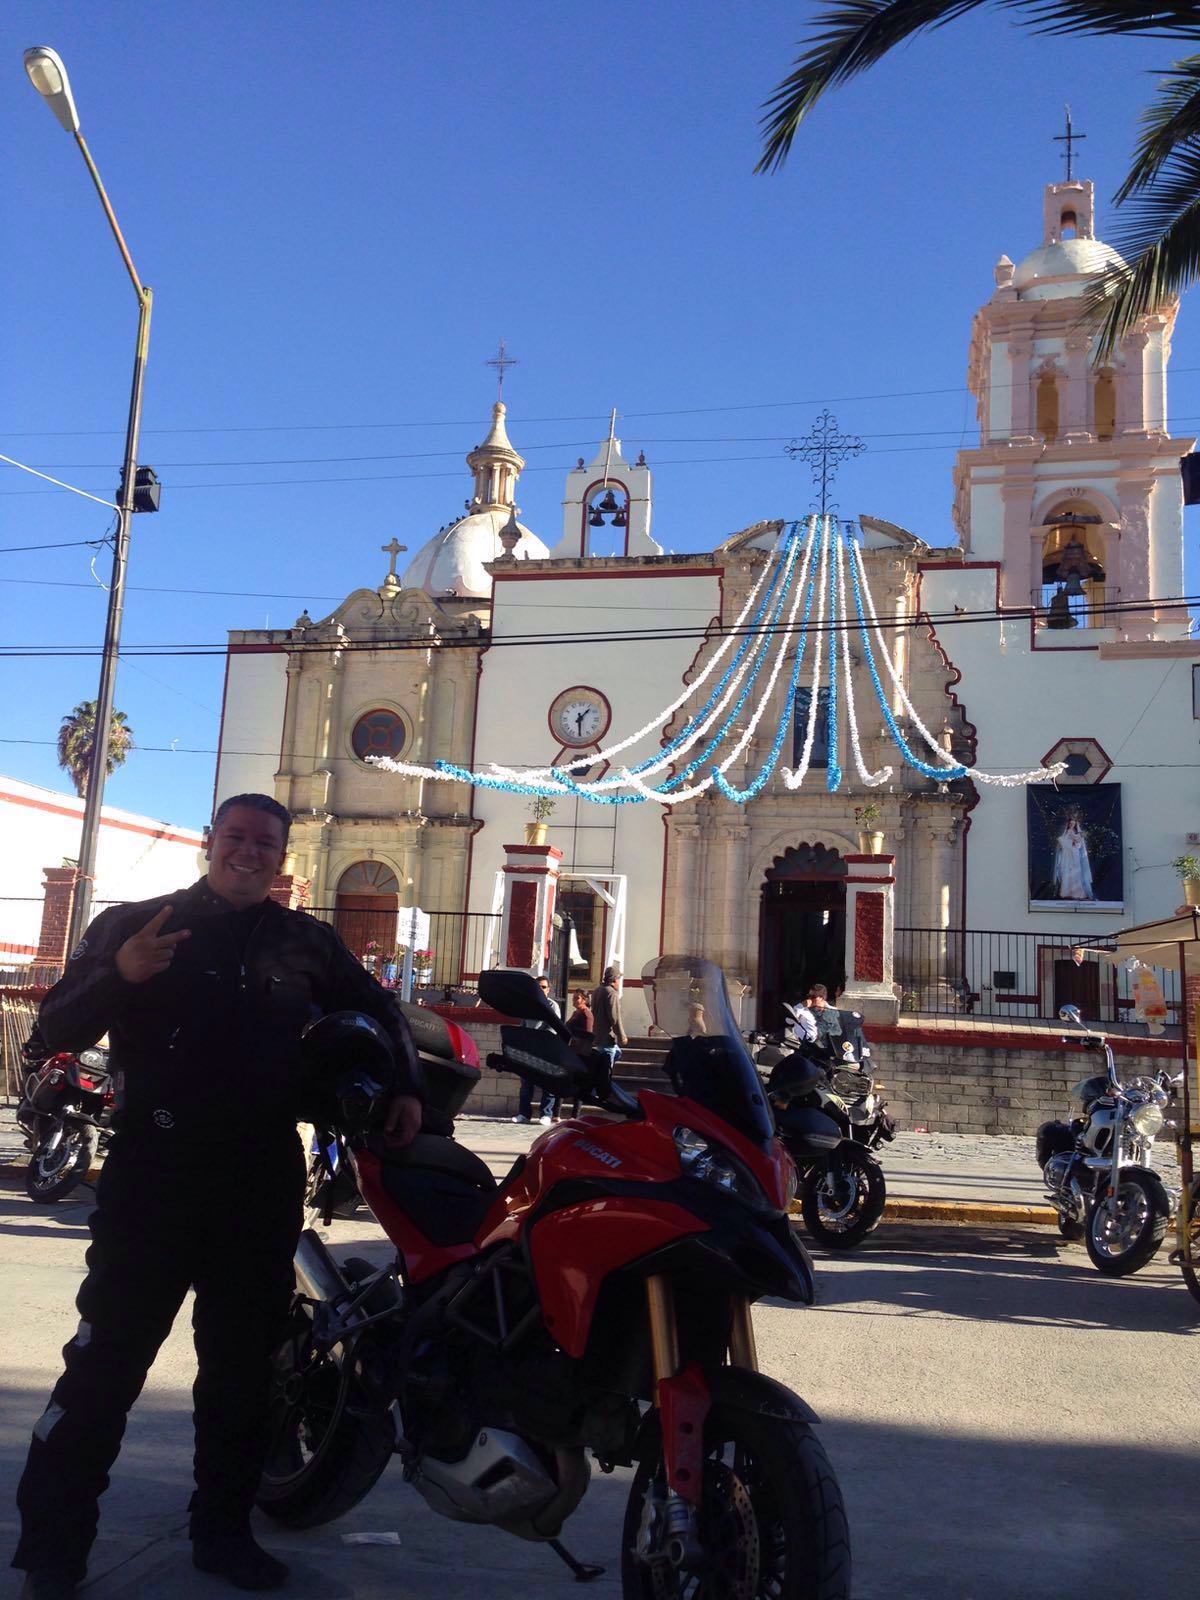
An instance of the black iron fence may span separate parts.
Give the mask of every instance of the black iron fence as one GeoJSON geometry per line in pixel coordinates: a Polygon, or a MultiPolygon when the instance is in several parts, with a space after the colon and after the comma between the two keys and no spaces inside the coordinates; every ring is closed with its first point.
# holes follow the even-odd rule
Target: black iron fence
{"type": "MultiPolygon", "coordinates": [[[[1085,1020],[1107,1023],[1135,1022],[1131,974],[1124,965],[1105,961],[1099,952],[1111,947],[1111,941],[1057,933],[901,928],[895,931],[894,970],[903,1012],[948,1016],[1023,1020],[1056,1019],[1062,1005],[1076,1004],[1085,1020]]],[[[1181,1020],[1180,974],[1170,969],[1150,968],[1162,990],[1167,1010],[1167,1026],[1178,1026],[1181,1020]]]]}
{"type": "MultiPolygon", "coordinates": [[[[473,1000],[480,971],[498,964],[499,914],[467,912],[430,912],[427,935],[417,940],[413,955],[414,993],[419,999],[453,1001],[458,993],[473,1000]]],[[[310,914],[332,923],[342,940],[387,987],[398,987],[401,982],[405,950],[397,937],[397,911],[393,908],[351,907],[307,907],[310,914]]]]}

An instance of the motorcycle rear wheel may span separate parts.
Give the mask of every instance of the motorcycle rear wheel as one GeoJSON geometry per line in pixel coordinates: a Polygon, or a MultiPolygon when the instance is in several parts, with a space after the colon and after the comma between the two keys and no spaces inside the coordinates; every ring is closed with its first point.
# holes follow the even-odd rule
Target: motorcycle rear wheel
{"type": "MultiPolygon", "coordinates": [[[[394,1430],[389,1415],[374,1408],[353,1373],[353,1362],[343,1359],[343,1351],[319,1352],[313,1348],[310,1311],[299,1299],[294,1306],[288,1335],[275,1355],[272,1385],[273,1435],[256,1499],[260,1509],[271,1518],[295,1529],[325,1524],[348,1512],[369,1493],[384,1471],[394,1451],[394,1430]]],[[[351,1282],[372,1270],[366,1262],[353,1261],[342,1264],[351,1282]]]]}
{"type": "Polygon", "coordinates": [[[831,1250],[855,1249],[878,1224],[886,1201],[886,1185],[882,1169],[870,1154],[857,1145],[846,1143],[830,1155],[828,1169],[814,1168],[803,1178],[800,1199],[805,1226],[814,1241],[831,1250]]]}
{"type": "Polygon", "coordinates": [[[62,1139],[54,1151],[48,1153],[42,1148],[35,1151],[26,1169],[25,1184],[28,1197],[39,1203],[51,1203],[63,1197],[87,1176],[98,1145],[98,1130],[85,1125],[76,1125],[65,1130],[62,1139]]]}
{"type": "Polygon", "coordinates": [[[698,1531],[709,1558],[703,1573],[678,1571],[665,1562],[645,1565],[635,1553],[647,1493],[663,1466],[659,1452],[640,1461],[627,1504],[622,1540],[622,1600],[849,1600],[851,1571],[849,1533],[841,1493],[824,1449],[807,1424],[768,1417],[717,1403],[705,1422],[705,1469],[698,1531]]]}
{"type": "Polygon", "coordinates": [[[1107,1208],[1107,1195],[1097,1199],[1090,1211],[1086,1236],[1086,1247],[1092,1263],[1102,1274],[1113,1277],[1128,1275],[1140,1269],[1157,1253],[1165,1236],[1169,1212],[1169,1199],[1160,1181],[1152,1174],[1138,1167],[1128,1167],[1119,1174],[1116,1218],[1112,1217],[1107,1208]]]}

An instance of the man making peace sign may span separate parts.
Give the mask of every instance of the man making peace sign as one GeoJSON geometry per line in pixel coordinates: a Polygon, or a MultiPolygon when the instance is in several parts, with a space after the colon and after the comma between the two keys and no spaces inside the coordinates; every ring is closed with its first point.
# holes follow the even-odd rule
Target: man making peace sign
{"type": "Polygon", "coordinates": [[[386,1128],[395,1143],[408,1143],[421,1125],[421,1068],[402,1012],[325,923],[272,902],[268,894],[285,856],[290,815],[269,796],[249,794],[227,799],[217,811],[207,848],[208,876],[175,896],[108,909],[92,924],[39,1011],[39,1029],[51,1049],[79,1051],[108,1031],[117,1086],[118,1128],[98,1184],[77,1333],[64,1350],[65,1370],[37,1424],[17,1496],[23,1531],[13,1564],[30,1572],[25,1592],[36,1600],[62,1600],[82,1581],[98,1521],[98,1506],[134,1400],[189,1288],[195,1289],[195,1493],[190,1507],[194,1564],[247,1590],[279,1587],[288,1569],[254,1542],[248,1521],[267,1447],[269,1362],[284,1323],[293,1287],[292,1258],[301,1225],[304,1160],[296,1129],[294,1069],[302,1029],[317,1014],[345,1009],[367,1013],[384,1027],[398,1068],[386,1128]]]}

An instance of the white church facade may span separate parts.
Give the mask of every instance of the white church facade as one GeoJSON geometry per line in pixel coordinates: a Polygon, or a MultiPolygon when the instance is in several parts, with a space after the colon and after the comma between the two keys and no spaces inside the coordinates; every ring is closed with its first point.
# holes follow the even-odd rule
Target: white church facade
{"type": "MultiPolygon", "coordinates": [[[[1173,312],[1145,319],[1099,372],[1076,328],[1082,290],[1114,253],[1094,238],[1091,184],[1076,181],[1046,188],[1042,243],[1016,266],[1004,256],[972,330],[968,379],[978,405],[980,444],[958,453],[954,474],[956,545],[938,547],[878,517],[858,518],[863,570],[898,677],[875,702],[874,664],[855,638],[844,658],[860,714],[857,735],[866,769],[894,768],[886,783],[867,789],[850,766],[832,793],[824,701],[806,782],[789,789],[782,768],[799,757],[812,691],[802,688],[790,713],[787,659],[727,780],[741,801],[712,788],[685,802],[598,804],[566,794],[545,820],[559,902],[576,928],[576,982],[595,981],[610,960],[624,971],[636,1025],[637,975],[663,949],[709,954],[747,989],[745,1020],[775,1024],[780,1002],[811,981],[846,978],[847,916],[864,882],[885,882],[897,953],[871,996],[881,1019],[916,1004],[1047,1013],[1057,968],[1073,946],[1172,911],[1181,895],[1171,863],[1200,824],[1194,769],[1197,647],[1178,602],[1183,593],[1180,458],[1194,443],[1167,433],[1166,380],[1173,312]],[[895,733],[910,737],[915,719],[933,732],[945,760],[1003,776],[1045,766],[1045,782],[1007,787],[927,774],[898,758],[895,733]],[[863,865],[856,809],[873,800],[885,852],[874,874],[863,865]],[[783,717],[788,737],[776,766],[755,786],[783,717]],[[1011,933],[1017,955],[971,935],[1011,933]]],[[[497,938],[505,875],[532,815],[528,796],[451,777],[388,774],[366,758],[383,754],[432,772],[440,761],[464,772],[562,768],[591,783],[616,769],[604,752],[642,729],[642,738],[615,762],[645,760],[678,734],[702,696],[686,697],[778,555],[783,522],[757,520],[701,552],[668,556],[652,538],[652,470],[610,440],[567,473],[561,529],[539,536],[518,521],[515,496],[523,464],[498,401],[485,439],[466,456],[473,489],[464,513],[422,543],[398,577],[396,539],[379,586],[357,589],[326,618],[230,635],[215,799],[253,788],[274,794],[294,815],[289,868],[317,912],[383,930],[399,905],[457,918],[454,942],[436,950],[434,980],[454,987],[503,953],[497,938]]],[[[834,746],[846,752],[845,697],[835,695],[834,746]]],[[[851,913],[850,946],[885,931],[851,913]]],[[[730,729],[744,729],[757,704],[749,698],[730,729]]]]}

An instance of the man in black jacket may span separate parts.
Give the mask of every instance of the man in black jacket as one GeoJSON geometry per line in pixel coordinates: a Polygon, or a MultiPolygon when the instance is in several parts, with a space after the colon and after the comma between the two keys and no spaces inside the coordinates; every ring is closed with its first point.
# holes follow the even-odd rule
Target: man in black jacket
{"type": "Polygon", "coordinates": [[[92,924],[40,1009],[39,1027],[51,1049],[80,1051],[108,1031],[117,1089],[118,1129],[98,1184],[85,1279],[78,1294],[79,1329],[64,1351],[65,1369],[36,1427],[17,1497],[23,1529],[13,1564],[29,1572],[25,1593],[37,1600],[61,1600],[82,1580],[98,1522],[98,1506],[134,1400],[189,1288],[195,1289],[195,1491],[190,1508],[194,1564],[247,1590],[279,1587],[288,1569],[254,1542],[248,1520],[268,1445],[270,1358],[284,1324],[293,1286],[292,1259],[301,1223],[305,1159],[296,1132],[294,1068],[302,1027],[316,1015],[337,1010],[363,1011],[383,1025],[393,1046],[397,1071],[386,1131],[401,1146],[420,1128],[421,1069],[403,1014],[327,925],[269,900],[270,886],[283,864],[289,821],[287,810],[265,795],[229,798],[219,807],[208,844],[208,876],[180,894],[106,910],[92,924]]]}

